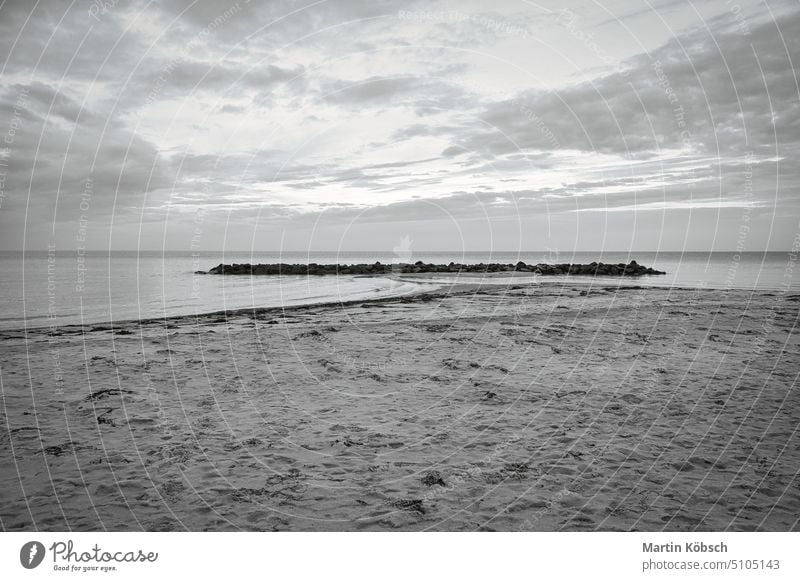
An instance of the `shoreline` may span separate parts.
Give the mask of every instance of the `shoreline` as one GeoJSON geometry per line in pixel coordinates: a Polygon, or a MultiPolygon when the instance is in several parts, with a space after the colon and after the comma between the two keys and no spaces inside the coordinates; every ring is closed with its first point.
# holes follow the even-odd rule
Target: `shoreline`
{"type": "MultiPolygon", "coordinates": [[[[547,288],[554,287],[564,287],[571,284],[588,286],[595,283],[591,280],[582,278],[574,281],[541,281],[517,282],[510,286],[504,286],[500,284],[468,283],[456,283],[446,290],[441,287],[429,290],[421,289],[405,295],[366,299],[362,298],[343,301],[297,304],[285,306],[263,307],[246,307],[222,310],[204,311],[191,314],[171,315],[164,317],[149,317],[138,319],[129,318],[116,321],[107,320],[81,324],[23,326],[19,327],[0,329],[0,335],[23,332],[46,332],[50,334],[56,330],[56,335],[75,333],[101,327],[107,327],[99,330],[110,330],[138,324],[144,327],[154,327],[160,324],[189,323],[205,318],[238,317],[252,314],[254,318],[267,316],[271,314],[312,309],[332,309],[338,307],[349,307],[363,304],[385,304],[419,302],[426,302],[434,299],[473,293],[478,291],[482,294],[495,294],[530,286],[547,288]],[[425,295],[432,298],[419,298],[425,295]]],[[[652,290],[657,291],[746,293],[768,296],[800,296],[800,289],[783,290],[779,289],[754,289],[671,286],[639,285],[637,279],[620,277],[619,281],[627,283],[615,286],[608,280],[597,284],[597,288],[606,289],[652,290]]],[[[383,277],[381,275],[349,275],[355,278],[383,277]]],[[[414,282],[413,275],[404,275],[403,280],[414,282]]],[[[506,276],[515,273],[491,273],[506,276]]],[[[523,274],[519,277],[531,276],[523,274]]],[[[425,283],[424,279],[419,282],[425,283]]]]}

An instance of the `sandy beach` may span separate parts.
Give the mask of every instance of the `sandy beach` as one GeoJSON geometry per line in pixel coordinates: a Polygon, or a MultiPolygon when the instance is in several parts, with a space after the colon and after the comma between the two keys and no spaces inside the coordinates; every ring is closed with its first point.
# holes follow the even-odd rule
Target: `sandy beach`
{"type": "Polygon", "coordinates": [[[543,283],[510,287],[467,288],[372,302],[238,312],[109,325],[0,332],[3,430],[0,434],[0,521],[3,530],[294,530],[611,531],[800,530],[800,445],[799,334],[800,295],[771,292],[692,290],[543,283]]]}

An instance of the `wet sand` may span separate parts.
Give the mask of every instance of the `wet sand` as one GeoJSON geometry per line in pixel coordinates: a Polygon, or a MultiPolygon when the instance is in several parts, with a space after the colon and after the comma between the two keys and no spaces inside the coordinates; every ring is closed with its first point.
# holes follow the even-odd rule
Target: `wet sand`
{"type": "Polygon", "coordinates": [[[800,412],[798,323],[800,296],[781,293],[565,285],[546,283],[505,288],[471,289],[352,304],[265,310],[75,328],[1,332],[0,521],[3,530],[616,530],[800,530],[800,412]]]}

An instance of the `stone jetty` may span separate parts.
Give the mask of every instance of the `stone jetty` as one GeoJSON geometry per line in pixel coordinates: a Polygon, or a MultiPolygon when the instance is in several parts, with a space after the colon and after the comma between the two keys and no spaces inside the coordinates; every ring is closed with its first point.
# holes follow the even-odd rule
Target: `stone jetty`
{"type": "Polygon", "coordinates": [[[435,264],[418,261],[414,263],[383,264],[379,261],[372,264],[246,264],[221,264],[207,271],[197,271],[196,274],[227,275],[376,275],[397,274],[438,273],[476,273],[523,272],[541,275],[573,275],[637,277],[647,275],[664,275],[664,272],[640,265],[635,261],[625,264],[621,263],[615,264],[596,262],[585,264],[540,264],[530,265],[521,261],[514,264],[493,263],[467,264],[450,263],[446,264],[435,264]]]}

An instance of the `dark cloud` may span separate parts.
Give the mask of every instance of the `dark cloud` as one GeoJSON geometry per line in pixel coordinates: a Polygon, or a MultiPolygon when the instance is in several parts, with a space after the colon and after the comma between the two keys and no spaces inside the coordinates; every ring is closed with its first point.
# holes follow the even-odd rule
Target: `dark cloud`
{"type": "MultiPolygon", "coordinates": [[[[42,1],[33,3],[24,1],[4,2],[0,8],[0,54],[4,56],[3,76],[17,73],[35,77],[45,82],[101,82],[118,80],[134,68],[137,62],[149,49],[142,37],[129,29],[126,20],[105,15],[101,20],[92,16],[89,9],[100,4],[87,0],[79,0],[70,3],[64,2],[42,1]]],[[[113,10],[124,11],[133,18],[137,16],[126,3],[119,2],[113,10]]]]}
{"type": "Polygon", "coordinates": [[[29,219],[72,219],[77,212],[80,196],[85,192],[87,180],[92,181],[93,207],[106,212],[119,192],[125,205],[132,202],[150,190],[167,185],[160,163],[157,148],[131,131],[119,120],[105,118],[80,106],[75,100],[40,84],[28,86],[15,85],[3,92],[0,107],[0,118],[13,119],[18,116],[18,126],[8,147],[9,173],[5,186],[8,197],[2,209],[18,208],[28,204],[29,219]]]}
{"type": "Polygon", "coordinates": [[[467,135],[455,144],[471,150],[501,154],[520,149],[552,149],[556,145],[564,148],[637,156],[667,149],[690,149],[706,153],[719,152],[724,155],[754,149],[778,153],[779,149],[797,150],[800,125],[797,58],[800,53],[800,11],[754,28],[746,37],[738,29],[719,33],[705,29],[672,40],[664,47],[629,61],[627,70],[588,82],[550,92],[533,90],[487,106],[480,118],[493,128],[467,135]]]}

